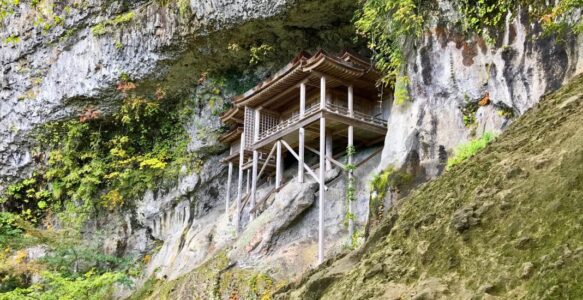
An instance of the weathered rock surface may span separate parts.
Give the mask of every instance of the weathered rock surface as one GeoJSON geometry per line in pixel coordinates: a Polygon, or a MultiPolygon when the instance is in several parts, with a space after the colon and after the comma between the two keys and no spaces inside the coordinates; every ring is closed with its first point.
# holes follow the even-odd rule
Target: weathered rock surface
{"type": "MultiPolygon", "coordinates": [[[[200,175],[195,174],[184,177],[174,189],[153,193],[149,192],[137,205],[136,227],[146,228],[152,238],[162,243],[160,249],[153,255],[144,277],[152,275],[158,278],[174,279],[194,269],[220,251],[227,251],[228,257],[239,265],[250,267],[279,279],[299,276],[317,261],[317,233],[318,221],[317,184],[308,177],[305,184],[296,183],[297,168],[289,168],[284,175],[288,183],[266,203],[265,207],[253,221],[249,220],[249,203],[243,209],[241,233],[237,237],[234,226],[234,196],[228,217],[225,213],[224,200],[226,181],[225,170],[215,158],[206,163],[200,175]]],[[[337,170],[330,173],[325,212],[326,252],[331,256],[345,249],[351,240],[344,224],[346,216],[345,179],[337,170]]],[[[358,229],[362,230],[367,221],[368,213],[368,194],[366,190],[367,176],[379,162],[380,155],[376,149],[363,150],[355,156],[355,162],[374,155],[374,157],[355,171],[358,190],[354,212],[358,229]]],[[[267,181],[258,187],[258,199],[273,187],[267,181]]],[[[235,185],[231,195],[236,195],[235,185]]]]}
{"type": "MultiPolygon", "coordinates": [[[[553,36],[544,37],[540,26],[528,19],[524,12],[516,16],[509,16],[503,33],[493,45],[487,44],[482,38],[475,36],[467,38],[449,25],[454,22],[437,25],[425,33],[423,38],[412,50],[407,62],[407,72],[410,82],[409,87],[411,102],[400,105],[393,105],[388,122],[390,129],[387,133],[380,170],[392,165],[396,170],[408,165],[422,181],[433,178],[442,173],[447,160],[457,145],[486,132],[500,133],[513,120],[512,115],[518,116],[535,105],[544,94],[555,90],[575,75],[583,71],[583,36],[568,36],[564,42],[558,42],[553,36]],[[464,122],[464,109],[469,102],[477,106],[474,123],[468,126],[464,122]],[[478,107],[477,102],[488,95],[488,105],[478,107]]],[[[447,1],[439,1],[443,16],[455,21],[455,15],[447,1]]]]}
{"type": "Polygon", "coordinates": [[[120,96],[114,87],[122,74],[138,82],[138,89],[151,90],[160,84],[170,90],[194,85],[202,72],[208,69],[226,69],[249,64],[248,47],[272,43],[278,56],[269,59],[282,64],[279,58],[287,60],[301,49],[322,46],[321,38],[330,37],[326,44],[335,50],[351,43],[352,32],[345,30],[351,14],[353,3],[343,0],[328,1],[325,6],[316,1],[267,1],[263,0],[243,1],[208,0],[204,1],[174,1],[163,7],[160,1],[105,1],[101,0],[77,1],[61,1],[45,0],[37,8],[23,2],[14,8],[15,13],[4,18],[0,27],[0,37],[3,41],[0,56],[0,100],[0,191],[11,179],[24,177],[31,171],[30,130],[49,121],[75,117],[90,104],[105,114],[115,109],[120,96]],[[247,47],[245,51],[229,51],[228,45],[247,47]],[[104,26],[105,33],[96,34],[95,26],[104,26]],[[341,8],[344,13],[336,14],[329,7],[341,8]],[[18,42],[5,42],[8,37],[18,38],[18,42]],[[126,18],[125,22],[119,21],[120,16],[126,18]]]}
{"type": "Polygon", "coordinates": [[[580,233],[583,208],[579,203],[583,196],[583,154],[583,130],[579,123],[583,112],[583,76],[579,75],[558,91],[545,97],[540,103],[514,122],[501,136],[478,155],[457,166],[438,178],[422,186],[401,201],[363,247],[339,259],[329,261],[300,280],[287,285],[274,294],[275,299],[556,299],[580,298],[583,292],[577,279],[581,276],[583,237],[580,233]],[[507,169],[522,168],[529,176],[506,177],[507,169]],[[480,218],[479,226],[471,227],[473,218],[480,218]],[[544,168],[537,164],[543,156],[547,162],[544,168]],[[433,215],[432,219],[420,223],[429,212],[433,215]],[[458,228],[465,230],[463,235],[459,233],[458,228]]]}
{"type": "MultiPolygon", "coordinates": [[[[148,92],[160,85],[168,86],[170,92],[186,87],[192,88],[206,69],[236,69],[245,76],[255,79],[269,74],[268,67],[279,66],[299,50],[321,46],[332,51],[351,44],[352,32],[348,24],[355,4],[349,1],[233,0],[177,1],[162,7],[158,1],[114,1],[90,0],[65,12],[68,2],[47,0],[47,5],[54,4],[52,15],[66,15],[64,22],[44,30],[31,22],[42,13],[23,2],[15,15],[9,15],[0,29],[0,38],[19,37],[19,43],[3,43],[0,55],[0,191],[13,179],[26,176],[32,169],[31,130],[53,120],[73,118],[91,104],[106,114],[116,109],[121,97],[114,87],[121,76],[125,74],[137,82],[139,91],[148,92]],[[240,65],[249,66],[248,51],[237,52],[231,49],[259,46],[264,42],[274,45],[276,54],[268,59],[267,65],[241,71],[240,65]],[[94,28],[129,12],[133,14],[130,20],[117,25],[108,25],[105,35],[95,34],[94,28]]],[[[426,34],[407,60],[412,102],[401,106],[393,105],[383,153],[356,170],[355,222],[359,231],[367,224],[369,211],[368,181],[372,170],[389,166],[399,169],[405,166],[421,181],[439,176],[454,147],[472,136],[489,131],[500,132],[513,120],[509,114],[520,115],[536,104],[542,95],[555,89],[582,70],[583,64],[582,37],[570,37],[562,44],[540,36],[540,28],[531,24],[522,15],[507,22],[504,38],[495,45],[488,45],[479,38],[466,39],[446,25],[439,25],[426,34]],[[490,103],[475,110],[475,124],[465,126],[463,112],[467,101],[476,102],[488,95],[490,103]]],[[[220,283],[222,271],[228,268],[253,269],[281,280],[298,277],[316,263],[318,211],[317,189],[311,180],[303,185],[293,183],[296,171],[291,167],[285,175],[290,183],[277,195],[269,199],[261,214],[251,222],[247,206],[242,217],[244,229],[238,237],[224,206],[226,173],[220,163],[220,156],[209,157],[199,174],[185,174],[171,189],[148,192],[136,205],[136,211],[114,216],[102,216],[89,225],[91,236],[98,228],[108,233],[103,242],[108,254],[152,255],[142,279],[152,276],[164,280],[183,278],[206,261],[220,255],[226,262],[210,286],[220,283]]],[[[379,254],[370,254],[376,243],[386,243],[384,234],[391,232],[393,225],[384,224],[361,251],[345,257],[324,271],[317,269],[315,275],[285,297],[378,298],[396,299],[410,297],[421,299],[446,297],[454,293],[465,296],[497,292],[500,278],[488,278],[470,291],[448,289],[449,277],[430,276],[422,272],[428,262],[444,251],[434,237],[454,232],[465,237],[497,223],[487,215],[510,213],[519,206],[509,189],[485,197],[481,203],[462,203],[440,220],[437,213],[427,214],[436,203],[428,204],[423,214],[395,229],[405,235],[441,224],[444,230],[421,238],[407,251],[398,248],[407,244],[392,245],[379,254]],[[408,265],[400,265],[412,252],[418,260],[408,265]],[[357,271],[351,271],[361,255],[368,255],[357,271]],[[417,279],[414,285],[409,285],[395,280],[400,278],[417,279]],[[327,288],[342,287],[336,292],[327,288]]],[[[325,207],[326,257],[345,251],[350,240],[344,223],[346,219],[345,179],[330,173],[325,207]]],[[[216,140],[198,138],[201,128],[218,128],[221,124],[208,111],[200,110],[188,130],[193,139],[188,148],[193,151],[217,148],[216,140]]],[[[500,169],[505,181],[530,180],[530,176],[557,166],[553,156],[532,157],[536,168],[522,168],[513,163],[500,169]]],[[[523,265],[499,274],[525,280],[536,276],[540,262],[533,262],[536,268],[523,265]]],[[[194,283],[183,280],[169,294],[182,297],[193,296],[190,289],[194,283]]],[[[570,175],[569,164],[583,156],[574,151],[565,155],[561,167],[570,175]]],[[[543,264],[548,269],[553,269],[576,256],[563,255],[543,264]]],[[[459,268],[461,254],[455,253],[438,268],[459,268]]],[[[560,103],[567,111],[579,104],[580,95],[560,103]]],[[[457,199],[450,186],[446,197],[431,198],[445,203],[457,199]]],[[[357,162],[372,153],[375,149],[358,149],[357,162]]],[[[576,175],[569,183],[576,193],[581,189],[576,175]]],[[[271,188],[266,184],[259,188],[259,198],[271,188]]],[[[563,208],[560,202],[548,209],[557,212],[563,208]]],[[[559,288],[550,287],[548,293],[560,293],[559,288]]]]}

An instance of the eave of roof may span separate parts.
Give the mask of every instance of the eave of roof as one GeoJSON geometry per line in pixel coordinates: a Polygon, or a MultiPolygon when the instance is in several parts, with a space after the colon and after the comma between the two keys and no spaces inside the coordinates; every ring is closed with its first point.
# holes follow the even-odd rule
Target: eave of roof
{"type": "Polygon", "coordinates": [[[369,62],[357,55],[346,51],[337,56],[328,55],[323,50],[319,50],[314,56],[310,56],[303,51],[299,54],[285,67],[274,75],[239,97],[234,100],[235,105],[239,106],[248,105],[252,106],[260,104],[264,100],[272,97],[299,83],[307,78],[315,72],[330,75],[343,80],[349,81],[365,77],[369,77],[378,78],[377,74],[371,66],[369,62]]]}
{"type": "Polygon", "coordinates": [[[219,140],[219,142],[227,144],[228,143],[230,143],[238,139],[243,131],[243,128],[241,127],[236,127],[236,128],[229,131],[221,135],[218,140],[219,140]]]}
{"type": "Polygon", "coordinates": [[[226,124],[243,124],[243,118],[244,116],[242,111],[239,107],[235,106],[223,113],[220,117],[221,121],[226,124]]]}

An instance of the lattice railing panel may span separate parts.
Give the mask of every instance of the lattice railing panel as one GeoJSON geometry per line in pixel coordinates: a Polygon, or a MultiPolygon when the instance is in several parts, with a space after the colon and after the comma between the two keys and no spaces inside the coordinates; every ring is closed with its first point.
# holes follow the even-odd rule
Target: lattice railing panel
{"type": "Polygon", "coordinates": [[[276,126],[279,122],[279,116],[270,114],[269,113],[261,112],[260,119],[260,124],[259,137],[264,132],[276,126]]]}

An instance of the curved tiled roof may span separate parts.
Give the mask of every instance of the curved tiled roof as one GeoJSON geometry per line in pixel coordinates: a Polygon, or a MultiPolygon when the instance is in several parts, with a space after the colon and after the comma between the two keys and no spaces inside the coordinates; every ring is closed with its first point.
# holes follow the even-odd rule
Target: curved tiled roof
{"type": "Polygon", "coordinates": [[[338,55],[330,55],[321,50],[312,56],[305,52],[301,52],[287,65],[278,72],[242,95],[234,98],[234,102],[237,106],[242,105],[247,105],[254,106],[277,95],[298,84],[315,73],[325,74],[347,82],[363,78],[369,81],[376,81],[379,77],[378,73],[373,69],[369,61],[355,54],[348,51],[344,51],[338,55]]]}

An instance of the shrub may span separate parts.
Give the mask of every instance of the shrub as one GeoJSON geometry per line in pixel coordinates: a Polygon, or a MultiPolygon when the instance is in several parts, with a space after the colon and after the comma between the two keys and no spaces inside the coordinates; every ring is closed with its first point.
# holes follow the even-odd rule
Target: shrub
{"type": "Polygon", "coordinates": [[[368,46],[374,53],[373,57],[376,67],[385,75],[382,79],[383,84],[392,85],[398,83],[395,103],[400,104],[405,103],[409,98],[407,88],[408,83],[404,68],[405,58],[403,50],[405,44],[420,35],[424,24],[424,17],[419,14],[420,10],[419,4],[414,0],[368,0],[357,14],[355,23],[358,33],[369,40],[368,46]]]}
{"type": "Polygon", "coordinates": [[[43,280],[38,284],[33,285],[27,288],[18,288],[10,292],[0,294],[0,300],[29,299],[106,299],[111,297],[112,290],[114,283],[128,283],[128,279],[123,273],[111,272],[100,274],[89,272],[83,276],[76,278],[71,278],[65,277],[58,273],[48,272],[43,272],[42,275],[43,280]]]}
{"type": "Polygon", "coordinates": [[[18,216],[13,214],[4,212],[0,212],[0,248],[4,248],[7,244],[17,238],[23,233],[23,229],[17,224],[18,216]]]}

